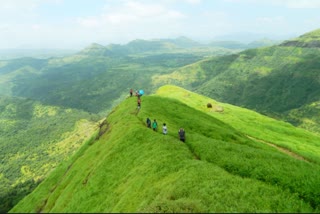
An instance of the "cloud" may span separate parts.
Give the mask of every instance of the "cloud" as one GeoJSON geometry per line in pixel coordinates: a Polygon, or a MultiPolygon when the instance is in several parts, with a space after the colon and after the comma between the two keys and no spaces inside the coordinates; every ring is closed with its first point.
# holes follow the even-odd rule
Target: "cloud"
{"type": "Polygon", "coordinates": [[[311,17],[307,19],[303,20],[302,24],[305,26],[303,26],[305,30],[304,31],[306,32],[311,31],[315,29],[318,29],[319,28],[320,18],[319,16],[314,16],[316,17],[311,17]]]}
{"type": "Polygon", "coordinates": [[[32,10],[37,6],[40,1],[41,0],[22,0],[24,1],[18,0],[2,0],[0,6],[0,11],[19,11],[28,10],[26,11],[32,10]]]}
{"type": "Polygon", "coordinates": [[[202,0],[186,0],[186,3],[194,4],[198,4],[202,3],[202,0]]]}
{"type": "Polygon", "coordinates": [[[174,22],[181,19],[185,18],[184,14],[176,10],[173,10],[162,5],[157,3],[153,3],[145,4],[141,2],[133,1],[125,1],[122,5],[115,7],[106,7],[106,11],[104,13],[94,17],[82,17],[78,18],[78,23],[86,27],[89,27],[118,26],[118,27],[130,25],[140,25],[148,23],[154,23],[154,25],[159,24],[163,24],[169,21],[174,22]]]}
{"type": "Polygon", "coordinates": [[[283,2],[283,4],[290,8],[313,9],[320,8],[320,1],[318,0],[291,0],[289,1],[287,0],[283,2]]]}
{"type": "Polygon", "coordinates": [[[320,0],[269,0],[159,0],[155,1],[145,0],[102,0],[90,2],[86,0],[0,0],[0,47],[16,47],[22,44],[29,44],[37,46],[56,47],[79,46],[83,47],[93,42],[104,44],[115,43],[125,43],[135,39],[173,38],[180,36],[185,36],[195,39],[207,39],[224,34],[243,31],[260,31],[276,33],[288,31],[292,32],[305,30],[308,25],[317,28],[319,17],[316,10],[301,10],[301,16],[297,17],[293,12],[284,8],[320,8],[320,0]],[[258,10],[254,13],[250,13],[248,5],[258,10]],[[233,3],[232,7],[228,4],[222,4],[226,2],[233,3]]]}
{"type": "MultiPolygon", "coordinates": [[[[110,40],[117,43],[125,43],[137,38],[142,39],[167,38],[168,37],[172,38],[184,35],[185,36],[192,34],[200,34],[200,30],[202,24],[196,22],[195,19],[199,20],[197,15],[191,10],[195,7],[201,6],[202,0],[160,0],[156,1],[144,0],[108,0],[102,12],[98,16],[79,17],[77,21],[79,28],[83,28],[90,29],[94,32],[99,32],[99,40],[107,44],[110,40]]],[[[204,26],[202,32],[206,29],[204,26]]]]}
{"type": "MultiPolygon", "coordinates": [[[[158,1],[154,1],[154,2],[158,2],[157,3],[162,5],[166,5],[169,6],[167,5],[180,4],[190,4],[192,5],[201,4],[204,0],[156,0],[158,1]]],[[[149,3],[152,1],[148,0],[138,0],[142,3],[149,3]]],[[[207,0],[205,0],[205,1],[209,1],[207,0]]]]}
{"type": "Polygon", "coordinates": [[[101,23],[101,21],[99,21],[99,17],[89,17],[83,18],[79,17],[81,18],[77,18],[78,25],[79,23],[80,25],[85,27],[90,28],[100,27],[101,23]]]}
{"type": "Polygon", "coordinates": [[[51,4],[56,4],[61,3],[64,1],[62,0],[1,0],[0,9],[1,12],[11,12],[9,13],[16,12],[22,12],[20,13],[33,11],[36,9],[42,4],[50,3],[51,4]]]}
{"type": "Polygon", "coordinates": [[[281,16],[278,16],[274,17],[259,17],[257,18],[257,22],[260,24],[278,24],[278,25],[280,24],[284,24],[285,22],[285,18],[281,16]]]}
{"type": "Polygon", "coordinates": [[[295,9],[315,9],[320,8],[320,1],[318,0],[223,0],[227,2],[238,3],[243,3],[260,4],[276,6],[278,6],[295,9]]]}
{"type": "Polygon", "coordinates": [[[257,29],[259,30],[256,32],[265,33],[275,31],[279,33],[283,31],[284,29],[288,29],[288,23],[285,17],[281,16],[272,16],[274,17],[268,16],[265,16],[261,17],[257,17],[254,23],[253,24],[252,28],[257,29]]]}

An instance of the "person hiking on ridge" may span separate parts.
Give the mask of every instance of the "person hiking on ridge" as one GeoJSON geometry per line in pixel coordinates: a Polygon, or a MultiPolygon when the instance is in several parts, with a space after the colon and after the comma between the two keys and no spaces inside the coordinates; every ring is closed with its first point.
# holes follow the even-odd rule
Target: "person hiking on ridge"
{"type": "Polygon", "coordinates": [[[180,141],[185,142],[185,130],[182,128],[180,128],[178,132],[180,140],[180,141]]]}
{"type": "Polygon", "coordinates": [[[155,118],[152,124],[152,127],[155,132],[157,128],[157,123],[155,118]]]}
{"type": "Polygon", "coordinates": [[[133,89],[131,87],[130,92],[130,97],[132,97],[133,93],[133,89]]]}
{"type": "Polygon", "coordinates": [[[141,99],[139,97],[137,101],[137,105],[138,111],[141,107],[141,99]]]}
{"type": "Polygon", "coordinates": [[[167,127],[165,122],[163,125],[163,134],[166,135],[167,133],[167,127]]]}
{"type": "Polygon", "coordinates": [[[148,128],[151,128],[151,120],[148,118],[147,117],[146,123],[148,128]]]}

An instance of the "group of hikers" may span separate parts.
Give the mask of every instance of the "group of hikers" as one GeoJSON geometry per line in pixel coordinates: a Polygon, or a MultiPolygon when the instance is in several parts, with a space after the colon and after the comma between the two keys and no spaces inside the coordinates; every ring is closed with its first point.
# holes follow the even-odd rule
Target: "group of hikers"
{"type": "MultiPolygon", "coordinates": [[[[146,123],[146,124],[148,128],[152,128],[155,131],[157,131],[158,125],[156,119],[151,123],[151,122],[150,118],[147,118],[146,123]]],[[[180,128],[178,132],[179,137],[180,141],[185,142],[185,130],[182,128],[180,128]]],[[[162,130],[162,132],[165,136],[168,132],[168,130],[166,124],[167,123],[163,123],[162,130]]]]}
{"type": "MultiPolygon", "coordinates": [[[[137,109],[140,110],[141,106],[141,95],[137,90],[135,96],[137,96],[137,109]]],[[[134,96],[133,95],[133,89],[130,89],[130,97],[134,96]]]]}
{"type": "MultiPolygon", "coordinates": [[[[151,122],[150,118],[147,118],[146,123],[148,128],[152,128],[155,131],[157,131],[158,125],[156,119],[151,123],[151,122]]],[[[182,128],[180,128],[178,132],[179,137],[180,141],[185,142],[185,130],[182,128]]],[[[136,91],[135,97],[136,95],[137,97],[137,109],[140,110],[141,106],[141,96],[143,95],[138,92],[140,91],[136,91]]],[[[168,131],[166,124],[167,123],[163,123],[162,129],[162,133],[165,135],[167,135],[168,131]]],[[[134,96],[133,95],[133,89],[130,89],[130,97],[134,96]]]]}

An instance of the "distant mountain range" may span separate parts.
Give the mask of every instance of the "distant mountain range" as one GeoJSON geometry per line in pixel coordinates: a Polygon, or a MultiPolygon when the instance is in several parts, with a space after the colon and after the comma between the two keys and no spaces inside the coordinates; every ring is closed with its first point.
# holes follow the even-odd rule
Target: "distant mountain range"
{"type": "MultiPolygon", "coordinates": [[[[80,53],[85,54],[91,52],[91,54],[110,54],[117,56],[120,54],[134,54],[148,52],[153,52],[170,51],[182,49],[197,48],[206,48],[210,47],[242,50],[251,48],[255,48],[274,45],[280,43],[280,41],[265,39],[254,40],[247,43],[241,42],[236,41],[238,40],[219,40],[211,42],[207,44],[202,43],[194,41],[186,37],[179,37],[175,39],[166,39],[144,40],[136,40],[132,41],[125,45],[113,44],[107,45],[105,46],[101,44],[94,43],[83,49],[80,53]]],[[[0,49],[0,60],[5,60],[17,58],[27,57],[40,58],[63,57],[72,55],[80,51],[77,50],[50,49],[0,49]]]]}
{"type": "Polygon", "coordinates": [[[237,32],[230,34],[226,34],[214,37],[214,40],[219,41],[235,41],[246,44],[250,43],[254,41],[258,41],[266,39],[274,41],[282,41],[299,36],[299,34],[287,34],[285,33],[281,35],[279,33],[278,35],[272,34],[253,33],[249,32],[237,32]]]}
{"type": "Polygon", "coordinates": [[[56,49],[0,49],[0,60],[6,60],[16,58],[30,57],[37,58],[44,58],[59,57],[63,57],[69,55],[75,54],[78,51],[76,50],[56,49]]]}
{"type": "Polygon", "coordinates": [[[133,54],[149,53],[164,52],[176,51],[188,49],[196,49],[203,48],[201,49],[210,48],[221,48],[235,50],[241,50],[275,45],[280,43],[280,41],[275,41],[264,39],[258,41],[254,41],[247,44],[233,41],[218,41],[212,42],[208,44],[202,44],[194,41],[185,37],[180,37],[176,39],[143,40],[135,40],[125,45],[121,45],[113,44],[105,46],[95,43],[89,46],[80,52],[80,54],[86,54],[111,56],[115,56],[133,54]]]}

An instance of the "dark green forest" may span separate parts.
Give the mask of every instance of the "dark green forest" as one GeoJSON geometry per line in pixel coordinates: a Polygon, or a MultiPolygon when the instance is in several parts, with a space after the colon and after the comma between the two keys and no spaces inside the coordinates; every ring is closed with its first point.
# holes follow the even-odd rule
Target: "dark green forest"
{"type": "Polygon", "coordinates": [[[0,200],[1,204],[0,211],[5,212],[7,211],[22,198],[29,193],[62,161],[67,159],[71,155],[89,138],[96,129],[96,124],[99,118],[97,115],[93,115],[86,112],[73,109],[44,105],[37,101],[29,99],[13,97],[0,97],[0,157],[1,161],[0,168],[0,200]]]}

